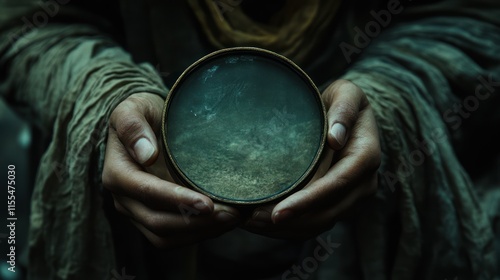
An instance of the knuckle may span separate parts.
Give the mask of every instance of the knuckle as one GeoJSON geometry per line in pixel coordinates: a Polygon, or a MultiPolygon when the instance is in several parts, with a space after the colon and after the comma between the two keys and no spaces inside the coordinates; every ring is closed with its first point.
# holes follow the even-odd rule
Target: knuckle
{"type": "Polygon", "coordinates": [[[173,190],[177,197],[180,197],[184,192],[184,188],[178,185],[176,185],[173,190]]]}
{"type": "Polygon", "coordinates": [[[348,80],[342,79],[341,79],[337,81],[338,89],[344,91],[346,91],[357,90],[358,88],[354,83],[348,80]]]}
{"type": "Polygon", "coordinates": [[[117,191],[116,175],[114,170],[113,170],[105,165],[105,166],[101,175],[101,178],[102,186],[113,193],[117,191]]]}
{"type": "Polygon", "coordinates": [[[152,232],[156,234],[160,234],[162,232],[163,228],[163,219],[158,215],[149,215],[143,218],[143,225],[152,232]]]}
{"type": "Polygon", "coordinates": [[[185,190],[180,186],[175,186],[173,193],[173,198],[177,203],[178,201],[179,207],[178,207],[179,209],[180,205],[185,203],[184,196],[185,190]]]}
{"type": "Polygon", "coordinates": [[[346,174],[340,176],[336,178],[334,184],[331,184],[335,187],[331,189],[331,194],[330,192],[331,197],[343,197],[348,194],[355,183],[353,179],[354,178],[349,177],[353,174],[346,174]]]}
{"type": "Polygon", "coordinates": [[[133,103],[128,100],[130,99],[126,99],[120,103],[115,107],[110,116],[111,121],[110,124],[110,125],[115,123],[115,122],[120,120],[124,117],[122,116],[126,116],[130,110],[131,109],[133,109],[133,103]]]}
{"type": "Polygon", "coordinates": [[[115,128],[118,136],[120,140],[127,142],[129,142],[134,139],[135,135],[139,134],[142,130],[143,129],[142,124],[142,122],[136,118],[127,118],[119,121],[119,122],[115,128]]]}
{"type": "Polygon", "coordinates": [[[341,121],[341,123],[343,119],[344,124],[351,126],[353,123],[357,118],[359,110],[352,104],[348,102],[343,102],[341,103],[335,104],[335,106],[334,110],[336,115],[338,116],[341,121]]]}
{"type": "Polygon", "coordinates": [[[372,139],[366,138],[363,144],[361,145],[361,149],[364,151],[360,159],[363,164],[365,171],[372,173],[376,173],[380,167],[382,162],[382,154],[379,143],[378,139],[372,139]]]}
{"type": "Polygon", "coordinates": [[[150,194],[151,189],[150,185],[146,182],[142,182],[142,183],[137,185],[136,190],[137,195],[139,200],[145,201],[148,196],[149,192],[150,194]]]}
{"type": "Polygon", "coordinates": [[[330,93],[334,93],[340,91],[338,90],[343,90],[351,88],[354,85],[351,81],[343,79],[341,79],[334,81],[327,89],[330,93]]]}
{"type": "Polygon", "coordinates": [[[109,164],[109,165],[105,163],[101,176],[101,180],[102,186],[111,192],[115,194],[123,194],[125,186],[120,181],[120,176],[124,176],[122,174],[118,169],[117,165],[109,164]]]}

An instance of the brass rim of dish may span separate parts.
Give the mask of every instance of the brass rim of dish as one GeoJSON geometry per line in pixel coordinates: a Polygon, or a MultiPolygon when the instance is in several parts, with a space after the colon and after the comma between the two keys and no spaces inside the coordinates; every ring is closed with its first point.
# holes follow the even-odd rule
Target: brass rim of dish
{"type": "Polygon", "coordinates": [[[201,58],[189,66],[180,76],[176,81],[170,90],[165,101],[164,106],[162,120],[162,134],[164,154],[167,166],[171,173],[171,175],[187,186],[217,201],[223,202],[231,204],[246,205],[263,204],[275,200],[301,188],[307,184],[317,169],[325,147],[327,131],[326,109],[322,101],[320,92],[310,77],[297,65],[289,59],[281,55],[271,51],[259,48],[251,47],[233,47],[219,50],[211,53],[201,58]],[[309,167],[295,183],[283,191],[261,199],[249,200],[237,200],[229,199],[215,195],[198,186],[186,176],[176,163],[170,151],[167,141],[166,117],[172,98],[175,94],[176,90],[182,83],[187,76],[197,68],[208,60],[214,59],[220,56],[230,55],[233,54],[252,54],[258,56],[263,56],[275,60],[297,72],[301,78],[302,77],[315,93],[315,97],[321,108],[323,119],[323,129],[321,137],[321,143],[313,160],[309,167]]]}

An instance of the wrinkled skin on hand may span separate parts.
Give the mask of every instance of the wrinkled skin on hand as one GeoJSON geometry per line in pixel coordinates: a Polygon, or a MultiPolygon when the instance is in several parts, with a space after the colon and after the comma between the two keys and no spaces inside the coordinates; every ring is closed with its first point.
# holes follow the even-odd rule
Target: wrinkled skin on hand
{"type": "Polygon", "coordinates": [[[131,96],[116,107],[111,116],[104,166],[102,177],[104,186],[112,193],[117,211],[130,218],[131,222],[140,230],[153,245],[163,248],[172,248],[195,243],[211,237],[215,237],[232,229],[239,223],[238,211],[228,206],[213,202],[211,199],[199,193],[174,183],[167,170],[163,157],[159,155],[161,144],[156,140],[160,138],[160,128],[162,112],[164,101],[157,95],[145,93],[140,93],[131,96]]]}
{"type": "Polygon", "coordinates": [[[380,164],[381,153],[376,122],[368,100],[361,89],[349,81],[340,80],[331,84],[325,91],[322,97],[328,111],[328,145],[317,172],[308,185],[277,203],[257,207],[248,220],[241,220],[239,212],[235,208],[212,201],[209,197],[174,183],[168,172],[160,152],[160,129],[163,101],[159,96],[147,93],[135,94],[119,104],[110,117],[110,125],[102,178],[104,186],[112,193],[117,211],[130,218],[131,222],[157,247],[168,248],[192,244],[222,234],[239,226],[252,232],[271,237],[287,239],[304,239],[312,237],[332,227],[339,216],[351,208],[364,196],[374,193],[377,188],[377,170],[380,164]]]}
{"type": "Polygon", "coordinates": [[[381,153],[377,126],[374,115],[367,98],[361,89],[351,82],[346,80],[338,80],[330,85],[321,96],[328,111],[327,115],[329,132],[327,137],[329,149],[325,153],[319,168],[315,175],[305,187],[277,203],[260,207],[255,210],[251,218],[244,223],[243,227],[252,232],[276,238],[291,239],[307,239],[319,234],[332,227],[340,215],[353,208],[357,202],[366,196],[374,193],[377,188],[377,171],[380,165],[381,153]]]}

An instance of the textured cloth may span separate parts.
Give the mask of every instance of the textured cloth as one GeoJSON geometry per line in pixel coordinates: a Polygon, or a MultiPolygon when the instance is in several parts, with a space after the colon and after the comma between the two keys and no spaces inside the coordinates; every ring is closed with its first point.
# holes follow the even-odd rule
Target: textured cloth
{"type": "MultiPolygon", "coordinates": [[[[372,211],[366,211],[367,215],[359,221],[361,249],[361,261],[364,265],[364,273],[372,279],[413,279],[416,274],[420,279],[443,279],[451,277],[448,273],[452,271],[461,279],[493,279],[496,264],[491,223],[477,198],[476,191],[469,176],[459,162],[453,147],[463,140],[462,134],[487,118],[491,127],[498,127],[500,123],[499,105],[500,77],[500,28],[471,19],[454,17],[443,17],[416,21],[409,24],[401,24],[379,38],[363,55],[344,77],[354,82],[365,91],[376,114],[381,138],[383,154],[380,181],[383,189],[394,191],[379,192],[372,211]],[[389,242],[390,235],[382,225],[387,225],[391,222],[381,209],[387,209],[391,206],[396,208],[395,220],[401,227],[395,260],[389,262],[382,252],[388,250],[383,246],[389,242]],[[468,115],[461,115],[453,109],[460,103],[468,115]],[[494,80],[489,89],[483,81],[494,80]],[[380,269],[389,265],[393,267],[389,272],[380,269]],[[465,124],[466,118],[471,118],[472,124],[465,124]]],[[[486,151],[476,147],[482,153],[497,153],[499,149],[486,151]]]]}
{"type": "MultiPolygon", "coordinates": [[[[376,115],[382,144],[383,164],[380,170],[381,189],[373,199],[368,200],[365,211],[345,227],[341,225],[324,234],[342,245],[307,279],[482,279],[492,279],[495,272],[493,236],[486,214],[478,202],[475,190],[460,158],[467,149],[485,156],[493,156],[499,151],[482,144],[488,139],[471,139],[470,135],[483,135],[494,138],[488,130],[500,126],[498,84],[486,86],[489,80],[500,81],[500,31],[498,25],[498,3],[491,1],[441,1],[434,6],[406,10],[406,22],[394,23],[368,45],[354,65],[344,68],[343,77],[352,80],[366,92],[376,115]],[[455,111],[456,104],[463,104],[474,95],[480,102],[469,109],[470,116],[455,111]],[[476,97],[476,88],[481,85],[480,96],[476,97]],[[444,17],[435,17],[437,12],[448,15],[444,17]],[[425,155],[420,160],[418,151],[425,155]]],[[[151,66],[135,64],[127,53],[100,31],[82,24],[61,24],[51,23],[29,31],[26,36],[13,40],[10,34],[23,34],[23,26],[12,27],[0,26],[0,93],[12,106],[28,109],[21,112],[35,125],[50,135],[51,141],[41,161],[32,202],[29,273],[31,279],[109,279],[111,270],[121,271],[122,266],[115,261],[121,257],[115,250],[130,250],[144,240],[123,238],[120,249],[112,246],[117,236],[127,232],[117,232],[113,241],[110,224],[116,221],[105,218],[99,184],[107,120],[112,109],[122,100],[131,94],[145,91],[163,95],[166,90],[151,66]]],[[[303,243],[274,242],[268,239],[245,236],[244,243],[238,232],[200,245],[198,279],[228,279],[207,273],[202,268],[213,269],[213,262],[228,271],[237,266],[227,265],[226,260],[242,260],[245,268],[252,265],[246,261],[264,262],[269,255],[276,255],[282,259],[293,255],[296,266],[312,255],[317,244],[314,240],[303,243]],[[240,242],[233,252],[239,259],[216,249],[228,245],[227,241],[240,242]],[[222,258],[210,259],[210,251],[222,258]],[[247,246],[252,246],[256,253],[252,255],[247,246]],[[223,244],[211,248],[210,244],[223,244]]],[[[156,261],[146,264],[146,273],[171,266],[154,259],[138,258],[126,264],[127,273],[141,262],[156,261]]],[[[152,24],[148,33],[139,31],[142,35],[165,35],[160,31],[186,33],[176,26],[169,28],[152,24]]],[[[160,4],[167,1],[151,1],[154,5],[145,13],[165,18],[160,4]]],[[[180,53],[164,53],[160,43],[148,51],[158,55],[180,57],[180,53]]],[[[327,48],[338,50],[340,41],[352,42],[352,36],[335,38],[327,48]]],[[[259,275],[268,279],[280,279],[287,266],[272,275],[259,275]]],[[[158,251],[145,251],[145,256],[156,256],[158,251]]],[[[154,42],[161,42],[168,37],[154,38],[154,42]]],[[[363,28],[367,20],[354,24],[363,28]]],[[[77,10],[72,16],[81,15],[84,10],[77,10]]],[[[12,16],[25,13],[19,8],[12,16]]],[[[331,80],[340,75],[332,71],[331,80]]],[[[252,273],[237,278],[248,279],[252,273]]],[[[6,13],[0,19],[4,23],[6,13]]],[[[192,47],[192,41],[184,42],[192,47]]]]}
{"type": "Polygon", "coordinates": [[[152,67],[145,65],[140,66],[133,63],[128,55],[107,37],[101,35],[93,28],[75,25],[61,26],[55,24],[38,30],[26,40],[18,40],[9,48],[7,38],[0,39],[0,64],[3,68],[9,65],[9,75],[1,83],[0,91],[3,97],[15,105],[27,108],[29,112],[25,117],[44,131],[51,131],[52,139],[40,162],[32,199],[30,225],[29,277],[33,279],[104,279],[114,268],[113,242],[109,225],[101,208],[100,175],[109,115],[119,102],[135,92],[150,92],[164,95],[166,90],[152,67]]]}

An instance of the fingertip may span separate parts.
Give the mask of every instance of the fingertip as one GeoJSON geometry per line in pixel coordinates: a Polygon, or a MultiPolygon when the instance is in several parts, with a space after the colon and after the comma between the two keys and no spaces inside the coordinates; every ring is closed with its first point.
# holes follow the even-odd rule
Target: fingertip
{"type": "Polygon", "coordinates": [[[288,222],[292,220],[295,216],[293,211],[289,209],[284,209],[282,210],[278,210],[272,214],[272,220],[274,224],[280,224],[288,222]]]}
{"type": "Polygon", "coordinates": [[[214,210],[214,206],[213,202],[209,199],[197,198],[194,203],[193,205],[195,209],[196,209],[202,213],[212,213],[214,210]]]}
{"type": "Polygon", "coordinates": [[[233,212],[223,211],[218,211],[215,215],[215,219],[217,222],[226,224],[238,222],[239,220],[239,216],[233,212]]]}
{"type": "Polygon", "coordinates": [[[294,194],[279,203],[272,209],[271,215],[271,219],[274,224],[282,223],[286,221],[291,215],[292,211],[291,208],[293,208],[293,198],[294,194]]]}
{"type": "Polygon", "coordinates": [[[180,185],[175,185],[174,191],[176,194],[175,199],[180,205],[184,205],[194,209],[191,210],[197,211],[200,214],[209,214],[214,212],[214,204],[212,200],[208,197],[200,193],[180,185]]]}
{"type": "Polygon", "coordinates": [[[146,166],[151,164],[155,161],[155,157],[157,153],[157,149],[156,148],[151,141],[144,137],[143,137],[136,141],[136,142],[133,147],[134,154],[135,156],[135,160],[142,165],[146,165],[146,166]]]}
{"type": "Polygon", "coordinates": [[[130,156],[139,164],[143,166],[151,166],[156,160],[159,153],[158,145],[155,133],[160,128],[161,112],[162,105],[156,101],[157,96],[149,93],[138,93],[130,96],[119,104],[113,111],[110,118],[110,126],[116,133],[120,141],[126,148],[130,156]]]}
{"type": "Polygon", "coordinates": [[[341,123],[338,122],[333,124],[330,128],[329,135],[329,144],[332,149],[337,150],[343,148],[347,140],[347,130],[345,126],[341,123]]]}
{"type": "Polygon", "coordinates": [[[217,203],[215,204],[214,205],[214,212],[218,213],[221,212],[225,212],[239,219],[241,217],[241,213],[235,208],[224,204],[217,203]]]}
{"type": "Polygon", "coordinates": [[[313,198],[319,195],[315,191],[311,191],[309,184],[308,187],[302,189],[292,194],[282,201],[277,204],[274,208],[272,212],[272,219],[274,223],[283,223],[288,221],[294,218],[302,215],[309,209],[313,207],[313,198]]]}

